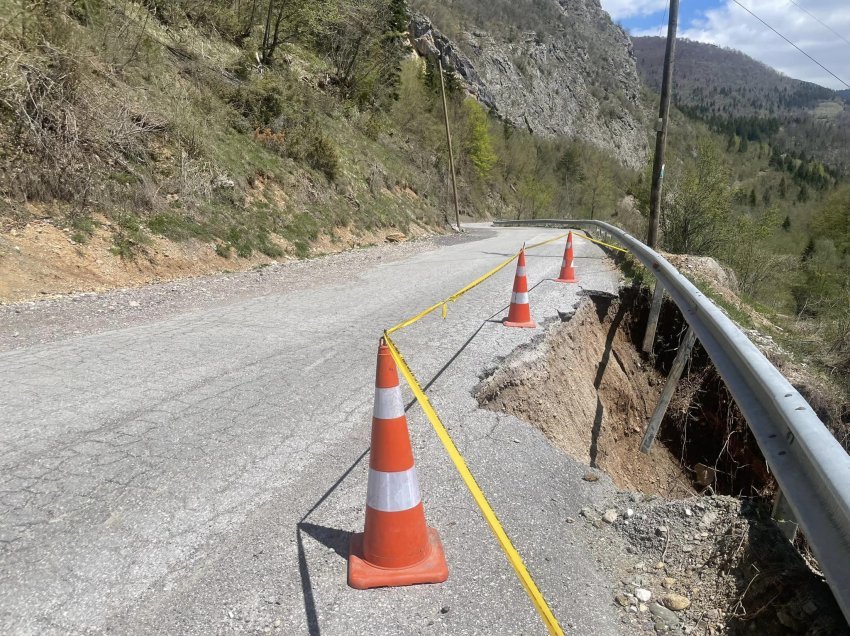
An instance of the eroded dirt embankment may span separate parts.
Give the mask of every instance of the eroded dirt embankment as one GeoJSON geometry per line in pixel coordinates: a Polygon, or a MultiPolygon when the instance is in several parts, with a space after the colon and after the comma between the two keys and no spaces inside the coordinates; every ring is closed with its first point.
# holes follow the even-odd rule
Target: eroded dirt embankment
{"type": "Polygon", "coordinates": [[[510,413],[538,427],[555,445],[574,457],[609,473],[620,488],[673,497],[689,496],[694,492],[687,475],[676,456],[663,444],[655,444],[648,456],[637,451],[644,426],[657,402],[664,378],[642,359],[633,341],[640,329],[641,317],[633,295],[622,300],[608,295],[590,295],[581,302],[574,316],[566,323],[553,327],[537,348],[517,354],[478,387],[477,398],[487,408],[510,413]]]}
{"type": "Polygon", "coordinates": [[[639,353],[648,307],[648,293],[626,288],[619,297],[588,294],[569,321],[551,326],[543,337],[516,351],[477,387],[476,396],[484,408],[506,412],[539,428],[559,449],[607,473],[624,492],[601,509],[582,508],[580,518],[567,521],[594,525],[601,537],[593,546],[601,566],[619,581],[610,600],[622,613],[622,620],[636,633],[683,634],[848,634],[846,623],[802,538],[794,545],[785,539],[771,516],[771,497],[776,487],[753,436],[705,351],[697,344],[649,456],[637,450],[686,326],[676,307],[667,303],[662,313],[653,357],[639,353]]]}

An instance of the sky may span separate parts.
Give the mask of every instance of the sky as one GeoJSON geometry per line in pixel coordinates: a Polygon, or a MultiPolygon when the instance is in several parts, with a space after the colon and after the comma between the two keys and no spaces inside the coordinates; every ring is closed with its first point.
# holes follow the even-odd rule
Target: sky
{"type": "MultiPolygon", "coordinates": [[[[767,28],[732,0],[680,0],[679,37],[737,49],[791,77],[838,89],[846,89],[850,83],[850,0],[738,0],[745,6],[825,66],[847,84],[832,76],[767,28]]],[[[666,35],[668,0],[601,0],[603,8],[632,35],[666,35]]]]}

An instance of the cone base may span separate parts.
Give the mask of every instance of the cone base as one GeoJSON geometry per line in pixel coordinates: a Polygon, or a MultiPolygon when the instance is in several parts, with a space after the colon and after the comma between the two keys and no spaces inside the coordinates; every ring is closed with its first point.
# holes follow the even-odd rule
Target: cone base
{"type": "Polygon", "coordinates": [[[567,278],[559,278],[555,279],[555,282],[564,283],[576,283],[579,281],[574,277],[571,277],[567,278]]]}
{"type": "Polygon", "coordinates": [[[351,536],[348,564],[348,585],[356,589],[367,589],[379,587],[387,587],[402,586],[429,583],[440,583],[446,581],[448,577],[448,570],[440,538],[436,530],[428,527],[428,536],[430,551],[427,557],[418,563],[404,568],[382,568],[371,564],[364,560],[362,551],[363,533],[356,533],[351,536]]]}
{"type": "Polygon", "coordinates": [[[525,322],[516,322],[505,320],[502,324],[507,327],[526,328],[536,328],[537,324],[532,320],[525,322]]]}

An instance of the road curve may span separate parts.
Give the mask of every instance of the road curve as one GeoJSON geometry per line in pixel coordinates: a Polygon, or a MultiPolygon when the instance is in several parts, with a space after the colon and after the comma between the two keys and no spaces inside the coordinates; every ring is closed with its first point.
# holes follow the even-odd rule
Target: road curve
{"type": "MultiPolygon", "coordinates": [[[[381,331],[462,287],[527,243],[555,236],[555,230],[489,228],[473,227],[470,241],[438,247],[395,262],[377,262],[339,280],[248,298],[119,329],[61,339],[0,354],[0,632],[7,634],[195,634],[264,633],[299,634],[543,634],[540,620],[421,412],[414,406],[408,414],[426,514],[443,538],[451,574],[446,584],[360,592],[345,586],[347,536],[362,529],[376,344],[381,331]]],[[[510,266],[450,307],[445,322],[437,314],[398,334],[397,343],[423,385],[433,379],[428,393],[567,633],[620,634],[622,629],[607,582],[587,550],[593,527],[563,521],[611,494],[610,482],[581,482],[584,467],[552,448],[540,433],[510,416],[479,410],[470,392],[486,369],[544,330],[507,329],[498,323],[509,299],[513,270],[510,266]]],[[[554,284],[564,243],[559,241],[529,254],[528,272],[534,318],[544,324],[574,307],[581,289],[616,290],[620,275],[595,245],[576,240],[579,286],[554,284]]]]}

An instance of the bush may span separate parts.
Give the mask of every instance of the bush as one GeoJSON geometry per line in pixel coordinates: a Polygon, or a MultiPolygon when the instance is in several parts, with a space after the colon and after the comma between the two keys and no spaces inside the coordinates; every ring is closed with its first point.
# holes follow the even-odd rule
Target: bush
{"type": "Polygon", "coordinates": [[[338,174],[339,164],[339,159],[337,151],[332,141],[324,134],[316,132],[312,138],[310,148],[307,154],[307,162],[314,168],[324,173],[329,180],[334,180],[338,174]]]}

